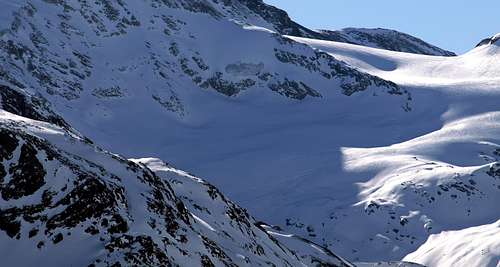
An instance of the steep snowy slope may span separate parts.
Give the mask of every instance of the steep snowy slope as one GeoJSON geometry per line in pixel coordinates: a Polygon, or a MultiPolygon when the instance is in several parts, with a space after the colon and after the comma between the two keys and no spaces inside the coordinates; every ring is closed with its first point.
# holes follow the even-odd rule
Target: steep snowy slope
{"type": "MultiPolygon", "coordinates": [[[[238,217],[240,208],[226,199],[216,188],[196,177],[184,172],[174,169],[158,159],[147,158],[145,159],[135,159],[132,161],[143,164],[148,167],[170,183],[177,195],[187,206],[196,220],[203,223],[209,230],[222,236],[231,236],[233,241],[221,239],[221,245],[225,247],[231,247],[234,239],[238,239],[239,232],[225,225],[232,225],[234,217],[238,217]],[[225,245],[224,241],[230,243],[225,245]]],[[[275,241],[280,243],[293,251],[306,266],[326,265],[330,264],[336,266],[351,266],[348,262],[326,249],[305,239],[301,238],[285,233],[280,233],[261,222],[252,222],[262,230],[270,234],[275,241]]]]}
{"type": "Polygon", "coordinates": [[[500,263],[500,246],[498,241],[500,238],[500,221],[491,224],[479,226],[457,231],[444,232],[437,235],[430,236],[426,243],[415,252],[405,257],[404,259],[415,260],[428,266],[474,266],[497,267],[500,263]]]}
{"type": "MultiPolygon", "coordinates": [[[[206,178],[255,215],[287,232],[306,237],[350,260],[363,261],[400,260],[423,245],[431,234],[490,224],[499,219],[498,149],[500,145],[498,102],[500,96],[498,46],[491,42],[459,57],[438,57],[395,52],[349,44],[282,36],[289,22],[272,21],[274,9],[259,8],[261,1],[76,1],[40,1],[2,1],[0,49],[0,77],[3,90],[19,98],[1,95],[3,108],[31,118],[57,124],[72,133],[76,129],[107,149],[130,158],[154,157],[206,178]]],[[[234,232],[217,224],[209,214],[190,210],[199,220],[190,217],[203,231],[234,232]]],[[[248,251],[248,247],[236,244],[224,252],[233,261],[245,261],[237,253],[258,263],[267,258],[248,251]]],[[[339,259],[320,248],[321,255],[295,252],[305,264],[327,255],[335,262],[339,259]]],[[[188,202],[204,207],[179,184],[175,186],[188,202]]],[[[273,258],[273,263],[287,260],[288,250],[273,258]]],[[[262,227],[255,228],[253,219],[249,219],[250,228],[262,232],[262,227]]],[[[195,252],[192,261],[199,261],[201,256],[195,252]]],[[[295,246],[295,238],[283,242],[295,246]]],[[[199,238],[189,238],[201,246],[199,238]]],[[[226,245],[229,240],[216,240],[226,245]]]]}
{"type": "MultiPolygon", "coordinates": [[[[62,113],[70,113],[72,108],[96,110],[95,106],[103,103],[132,102],[154,106],[170,111],[172,116],[188,116],[194,113],[189,104],[211,95],[211,91],[230,96],[253,92],[257,93],[265,89],[292,99],[301,99],[341,93],[348,95],[371,88],[399,96],[401,105],[406,106],[408,95],[394,84],[352,69],[327,54],[318,52],[264,29],[253,26],[246,26],[202,13],[193,13],[183,9],[169,8],[169,2],[137,2],[125,3],[64,1],[60,2],[37,2],[24,5],[16,12],[11,25],[6,26],[0,45],[2,61],[2,78],[11,86],[28,89],[30,93],[42,95],[56,105],[62,113]],[[223,42],[228,36],[232,36],[231,42],[223,42]],[[122,57],[131,53],[133,57],[122,57]],[[68,101],[74,102],[67,106],[68,101]]],[[[104,117],[109,114],[97,114],[104,117]]],[[[82,117],[79,110],[77,117],[82,117]]],[[[130,114],[123,114],[128,118],[130,114]]]]}
{"type": "Polygon", "coordinates": [[[473,87],[480,87],[480,89],[491,87],[495,89],[500,75],[498,59],[500,58],[500,48],[497,43],[493,44],[480,46],[463,55],[456,57],[444,57],[424,56],[406,53],[397,53],[379,49],[357,46],[335,42],[292,37],[295,41],[300,41],[327,52],[357,68],[390,80],[395,82],[400,85],[415,86],[423,86],[427,87],[434,86],[446,87],[452,90],[462,90],[465,86],[465,90],[477,90],[473,87]]]}
{"type": "MultiPolygon", "coordinates": [[[[132,161],[146,166],[170,183],[177,196],[185,203],[188,209],[196,220],[202,223],[211,231],[215,233],[223,233],[223,236],[231,236],[233,240],[240,234],[232,228],[228,228],[224,225],[231,225],[234,214],[227,210],[241,209],[226,199],[216,188],[200,179],[182,171],[176,169],[158,159],[150,158],[132,159],[132,161]]],[[[273,227],[261,222],[253,223],[261,229],[268,233],[275,241],[289,249],[307,266],[355,266],[324,247],[301,237],[284,232],[278,227],[273,227]]],[[[219,243],[224,247],[229,247],[234,246],[232,243],[226,244],[227,240],[219,238],[219,243]]],[[[395,265],[387,264],[390,266],[407,266],[403,263],[392,263],[395,265]]],[[[386,263],[373,263],[378,266],[386,263]]],[[[417,266],[417,264],[408,264],[408,266],[417,266]]]]}
{"type": "MultiPolygon", "coordinates": [[[[430,233],[453,230],[460,230],[472,240],[482,240],[479,229],[485,229],[481,225],[490,224],[500,218],[500,209],[495,203],[499,202],[500,180],[498,176],[499,140],[500,119],[497,102],[500,95],[499,67],[500,49],[494,42],[480,46],[465,55],[454,58],[446,58],[419,56],[322,41],[294,38],[327,52],[363,70],[397,82],[398,84],[413,87],[414,102],[418,102],[417,88],[428,97],[434,94],[449,108],[440,116],[444,124],[440,129],[405,142],[396,142],[390,146],[369,148],[343,148],[345,170],[374,177],[368,181],[359,184],[361,201],[357,204],[368,208],[368,213],[375,215],[385,213],[401,225],[392,230],[393,237],[384,236],[389,243],[398,240],[395,250],[401,249],[406,238],[414,239],[425,235],[424,230],[430,233]]],[[[439,255],[446,246],[435,237],[405,259],[433,266],[452,266],[459,265],[478,266],[499,264],[496,251],[500,244],[499,238],[493,238],[489,245],[493,253],[481,252],[481,248],[456,245],[449,250],[449,254],[470,256],[464,258],[439,255]]],[[[489,230],[491,235],[498,236],[500,232],[493,225],[489,230]]],[[[452,233],[439,235],[443,240],[452,233]]],[[[462,235],[457,231],[456,238],[462,235]]],[[[412,240],[417,243],[422,241],[412,240]]]]}
{"type": "MultiPolygon", "coordinates": [[[[427,55],[442,56],[456,56],[456,54],[452,52],[444,50],[428,43],[420,39],[404,33],[393,30],[377,28],[378,29],[354,28],[347,28],[335,31],[323,30],[318,31],[324,36],[322,39],[332,41],[341,42],[371,47],[394,51],[404,52],[427,55]]],[[[304,36],[294,35],[300,37],[306,37],[304,36]]]]}
{"type": "MultiPolygon", "coordinates": [[[[0,248],[3,253],[2,264],[8,266],[72,265],[83,266],[127,266],[131,265],[164,266],[258,266],[263,265],[286,266],[313,266],[320,263],[335,266],[352,266],[332,253],[320,259],[304,254],[300,257],[266,232],[246,211],[228,200],[214,187],[199,179],[172,168],[165,169],[164,178],[159,177],[148,169],[102,150],[83,139],[53,125],[21,117],[0,110],[0,205],[0,248]]],[[[307,252],[310,245],[304,241],[296,250],[307,252]]]]}

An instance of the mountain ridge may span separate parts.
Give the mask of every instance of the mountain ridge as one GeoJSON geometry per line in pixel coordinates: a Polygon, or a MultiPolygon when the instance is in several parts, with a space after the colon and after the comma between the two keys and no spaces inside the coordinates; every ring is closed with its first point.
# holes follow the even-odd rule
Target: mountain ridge
{"type": "Polygon", "coordinates": [[[489,38],[483,39],[476,47],[484,46],[485,45],[489,45],[498,44],[498,42],[500,39],[500,33],[489,38]]]}
{"type": "MultiPolygon", "coordinates": [[[[126,264],[173,265],[186,263],[212,265],[313,265],[317,264],[352,265],[342,257],[354,261],[397,261],[411,255],[414,262],[434,264],[425,253],[411,254],[422,247],[439,247],[426,239],[443,232],[488,224],[497,217],[498,183],[498,85],[497,50],[494,45],[482,46],[458,57],[429,56],[396,52],[330,41],[290,20],[284,11],[265,5],[262,1],[154,0],[138,2],[60,0],[56,1],[27,1],[0,9],[0,100],[2,109],[34,121],[2,113],[1,127],[5,132],[2,191],[2,243],[5,251],[21,250],[25,244],[33,253],[56,252],[79,238],[86,238],[102,250],[77,251],[83,261],[99,265],[126,264]],[[81,216],[67,209],[72,204],[84,211],[81,216]],[[172,166],[206,177],[211,184],[172,166]],[[249,213],[269,223],[259,224],[249,213]],[[98,196],[88,193],[88,187],[96,190],[98,196]],[[138,202],[124,202],[129,196],[138,202]],[[93,204],[88,198],[100,200],[93,204]]],[[[498,256],[495,249],[479,255],[487,261],[498,256]]],[[[448,264],[458,263],[460,259],[450,258],[448,264]]],[[[11,253],[13,264],[18,254],[11,253]]]]}
{"type": "Polygon", "coordinates": [[[336,41],[382,49],[394,51],[437,56],[456,56],[455,53],[439,48],[411,35],[393,30],[380,28],[375,28],[371,29],[367,28],[347,28],[335,31],[327,30],[319,30],[319,32],[326,36],[325,40],[336,41]]]}
{"type": "Polygon", "coordinates": [[[228,200],[214,187],[200,179],[171,168],[163,169],[165,178],[161,178],[148,169],[102,150],[58,127],[17,116],[0,110],[0,126],[1,158],[3,162],[0,166],[1,193],[0,228],[9,238],[2,237],[0,245],[4,251],[11,251],[3,258],[4,263],[28,266],[38,264],[106,266],[146,265],[155,266],[190,265],[212,266],[217,265],[269,265],[273,260],[277,265],[290,266],[320,262],[327,265],[347,267],[352,265],[342,259],[327,255],[317,256],[302,254],[300,258],[292,251],[269,235],[246,211],[228,200]],[[213,228],[194,214],[209,214],[213,228]],[[193,201],[186,196],[196,191],[190,198],[197,199],[206,198],[197,204],[187,204],[193,201]]]}

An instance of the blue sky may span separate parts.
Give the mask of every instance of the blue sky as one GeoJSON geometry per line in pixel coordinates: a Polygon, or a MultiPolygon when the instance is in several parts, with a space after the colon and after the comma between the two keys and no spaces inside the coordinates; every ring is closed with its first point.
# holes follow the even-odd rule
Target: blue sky
{"type": "Polygon", "coordinates": [[[315,29],[340,29],[346,27],[365,27],[374,28],[378,27],[389,28],[409,33],[433,44],[460,54],[472,49],[480,40],[500,32],[500,0],[389,0],[264,0],[264,2],[277,6],[287,11],[294,20],[305,26],[315,29]]]}

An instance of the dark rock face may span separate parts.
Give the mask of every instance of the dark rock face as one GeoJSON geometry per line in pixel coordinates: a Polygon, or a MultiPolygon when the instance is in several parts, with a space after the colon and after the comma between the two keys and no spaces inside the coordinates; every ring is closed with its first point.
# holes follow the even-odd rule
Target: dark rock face
{"type": "Polygon", "coordinates": [[[276,30],[280,33],[286,35],[296,36],[303,37],[316,38],[320,39],[321,35],[316,32],[306,28],[295,22],[290,18],[286,12],[280,9],[270,5],[265,4],[262,0],[238,0],[249,9],[259,15],[265,20],[275,26],[276,30]]]}
{"type": "MultiPolygon", "coordinates": [[[[375,86],[385,90],[388,94],[395,95],[405,95],[408,102],[404,110],[408,111],[412,109],[407,105],[411,100],[411,94],[394,83],[375,76],[360,72],[344,63],[337,60],[330,55],[320,51],[314,51],[314,54],[309,56],[297,54],[293,52],[283,50],[275,49],[275,56],[282,63],[295,65],[317,74],[328,80],[333,79],[339,79],[343,94],[350,96],[355,93],[365,91],[371,86],[375,86]]],[[[285,78],[285,82],[281,82],[268,86],[274,91],[291,98],[302,99],[309,95],[317,98],[322,95],[302,82],[288,81],[285,78]]]]}
{"type": "Polygon", "coordinates": [[[47,101],[41,97],[33,97],[19,91],[8,86],[0,85],[0,104],[2,109],[11,113],[24,117],[41,121],[49,122],[59,126],[69,128],[69,125],[59,116],[53,112],[51,110],[47,101]]]}
{"type": "Polygon", "coordinates": [[[15,149],[17,148],[18,144],[18,140],[10,132],[2,130],[1,132],[0,130],[0,160],[4,160],[12,158],[12,154],[15,149]]]}
{"type": "MultiPolygon", "coordinates": [[[[16,138],[8,132],[6,131],[0,131],[0,161],[3,161],[11,159],[13,155],[12,154],[17,147],[18,146],[18,142],[17,138],[16,138]]],[[[0,184],[4,184],[4,179],[7,175],[7,171],[3,164],[1,165],[0,166],[0,184]]],[[[0,193],[1,191],[1,186],[0,188],[0,193]]]]}
{"type": "Polygon", "coordinates": [[[181,8],[193,12],[201,13],[205,13],[211,15],[215,17],[221,17],[222,15],[214,6],[213,1],[209,0],[154,0],[152,1],[159,5],[164,5],[171,8],[181,8]]]}
{"type": "Polygon", "coordinates": [[[478,47],[486,45],[500,45],[500,34],[498,34],[494,36],[489,38],[484,39],[475,47],[478,47]]]}
{"type": "Polygon", "coordinates": [[[286,79],[282,82],[278,81],[277,83],[269,85],[269,88],[274,91],[289,98],[301,100],[307,96],[320,97],[321,95],[317,92],[305,84],[301,82],[291,81],[286,79]]]}
{"type": "Polygon", "coordinates": [[[221,18],[225,16],[247,16],[250,14],[258,16],[268,23],[272,24],[274,26],[274,30],[281,34],[305,37],[317,38],[321,37],[321,34],[306,28],[295,22],[291,19],[285,11],[270,5],[266,4],[261,0],[224,0],[220,1],[212,0],[162,0],[161,3],[173,8],[182,8],[194,12],[199,12],[211,15],[217,18],[221,18]],[[220,9],[219,4],[224,6],[223,10],[220,9]]]}
{"type": "Polygon", "coordinates": [[[494,163],[487,172],[488,175],[496,179],[500,179],[500,164],[498,163],[494,163]]]}
{"type": "Polygon", "coordinates": [[[33,194],[45,184],[44,178],[46,174],[43,166],[37,158],[37,150],[29,144],[24,144],[21,148],[21,153],[17,162],[17,164],[11,165],[9,169],[9,173],[11,177],[10,181],[6,184],[2,185],[2,198],[5,200],[16,199],[33,194]]]}
{"type": "Polygon", "coordinates": [[[233,96],[246,89],[255,85],[257,83],[250,79],[245,79],[237,82],[233,82],[223,79],[223,73],[217,72],[214,76],[208,79],[199,86],[205,88],[211,88],[222,94],[229,96],[233,96]]]}
{"type": "MultiPolygon", "coordinates": [[[[90,223],[84,231],[91,235],[102,233],[116,234],[128,232],[128,222],[119,211],[119,206],[126,206],[123,187],[105,181],[102,176],[107,177],[106,170],[101,167],[99,172],[91,171],[82,164],[98,167],[98,166],[75,155],[67,155],[43,140],[17,130],[6,129],[7,125],[1,125],[0,136],[0,161],[10,160],[8,174],[2,179],[1,194],[6,203],[12,204],[0,207],[0,227],[9,237],[18,239],[27,238],[36,240],[44,236],[55,244],[64,244],[64,236],[61,232],[62,228],[70,232],[90,223]],[[21,224],[30,227],[29,233],[25,237],[21,232],[21,224]],[[61,177],[56,173],[64,169],[68,171],[65,176],[61,177]],[[39,194],[41,200],[32,197],[39,194]],[[19,157],[14,157],[15,153],[19,153],[19,157]],[[26,197],[34,198],[28,201],[26,197]],[[15,205],[12,203],[25,203],[15,205]],[[42,233],[39,229],[45,229],[42,233]]],[[[45,246],[45,242],[41,241],[36,245],[41,249],[45,246]]],[[[5,169],[6,163],[0,166],[5,169]]]]}
{"type": "Polygon", "coordinates": [[[17,218],[7,210],[1,210],[0,213],[0,230],[2,230],[11,238],[19,238],[18,234],[21,228],[21,223],[15,219],[17,218]]]}
{"type": "MultiPolygon", "coordinates": [[[[124,198],[120,189],[111,190],[96,178],[83,175],[77,179],[83,182],[77,186],[63,198],[54,204],[56,206],[68,206],[65,210],[58,214],[50,218],[47,222],[47,230],[53,230],[59,227],[65,227],[72,228],[85,221],[92,218],[97,218],[110,213],[109,208],[117,206],[116,199],[124,198]]],[[[116,231],[111,228],[108,228],[110,232],[123,232],[121,231],[116,231]]],[[[117,215],[113,215],[119,218],[121,224],[123,219],[117,215]]],[[[124,229],[126,232],[126,225],[124,229]]]]}
{"type": "MultiPolygon", "coordinates": [[[[105,246],[106,251],[111,254],[122,251],[128,251],[126,259],[127,264],[134,266],[138,265],[155,266],[175,266],[164,251],[154,242],[150,236],[133,236],[124,234],[120,236],[114,237],[105,246]]],[[[107,265],[111,265],[113,262],[106,262],[107,265]]]]}
{"type": "MultiPolygon", "coordinates": [[[[2,129],[0,135],[2,151],[2,158],[12,160],[9,170],[10,180],[6,183],[2,183],[1,192],[2,198],[6,201],[21,199],[38,193],[42,195],[40,202],[17,207],[0,210],[0,227],[12,237],[19,233],[14,231],[19,227],[21,219],[35,225],[42,222],[46,227],[46,232],[49,236],[59,228],[74,228],[79,224],[92,218],[97,219],[112,213],[112,208],[118,206],[116,199],[123,199],[123,193],[119,188],[115,189],[111,186],[107,186],[92,174],[86,173],[54,149],[51,145],[40,139],[12,130],[2,129]],[[50,164],[60,164],[60,168],[68,168],[76,174],[74,183],[64,186],[60,191],[52,189],[56,173],[49,174],[47,169],[50,164]],[[53,202],[56,195],[68,193],[58,201],[53,202]],[[46,213],[53,209],[62,210],[50,216],[46,213]],[[20,150],[18,159],[12,157],[14,150],[20,150]],[[67,192],[68,186],[74,186],[73,190],[67,192]],[[48,188],[42,191],[42,187],[46,187],[49,182],[48,188]],[[18,140],[22,140],[22,145],[18,140]]],[[[36,235],[39,229],[33,228],[29,234],[29,239],[36,235]]],[[[63,241],[58,234],[53,238],[54,244],[63,241]]]]}
{"type": "Polygon", "coordinates": [[[427,55],[444,56],[456,56],[455,53],[441,49],[413,36],[398,31],[376,28],[378,29],[346,28],[346,29],[335,31],[324,30],[320,31],[322,34],[322,39],[359,45],[372,47],[394,51],[427,55]]]}

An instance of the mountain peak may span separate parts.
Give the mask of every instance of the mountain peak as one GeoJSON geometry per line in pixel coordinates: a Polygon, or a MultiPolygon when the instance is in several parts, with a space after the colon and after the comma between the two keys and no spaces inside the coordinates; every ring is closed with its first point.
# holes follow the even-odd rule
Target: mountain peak
{"type": "Polygon", "coordinates": [[[332,31],[330,30],[319,30],[328,40],[342,42],[365,46],[394,51],[427,55],[440,56],[456,56],[455,53],[445,50],[430,44],[416,37],[395,30],[380,28],[343,28],[345,29],[332,31]]]}
{"type": "Polygon", "coordinates": [[[497,33],[497,34],[489,38],[484,39],[475,47],[479,47],[485,45],[490,45],[494,44],[495,45],[499,45],[500,47],[500,33],[497,33]]]}

